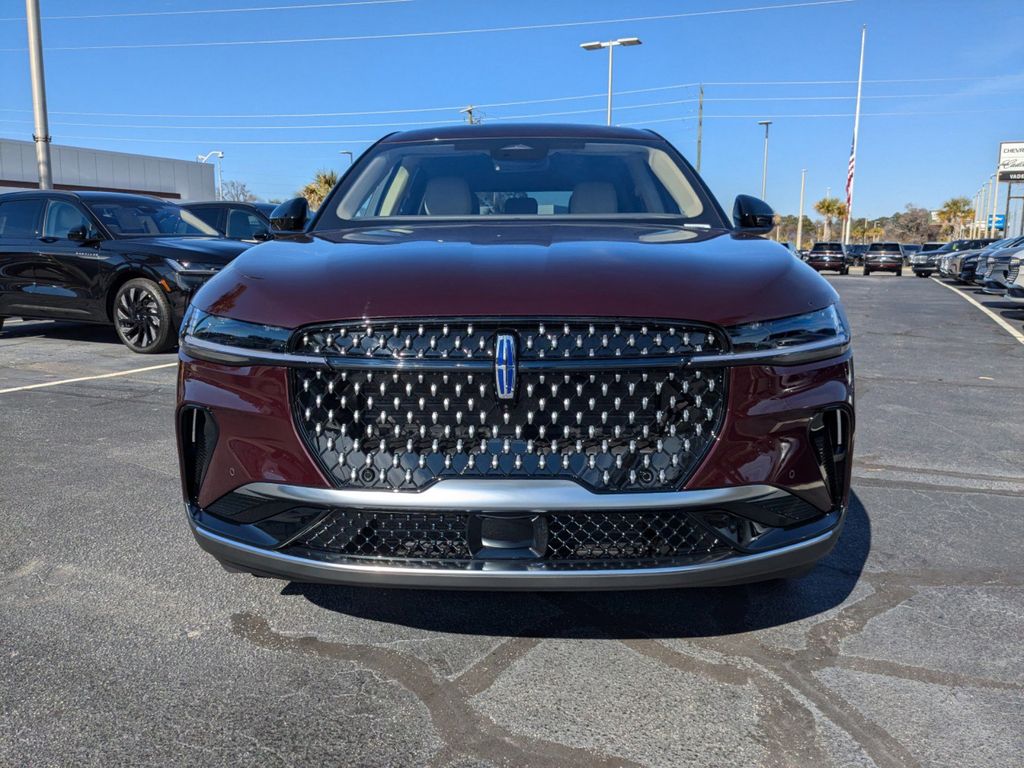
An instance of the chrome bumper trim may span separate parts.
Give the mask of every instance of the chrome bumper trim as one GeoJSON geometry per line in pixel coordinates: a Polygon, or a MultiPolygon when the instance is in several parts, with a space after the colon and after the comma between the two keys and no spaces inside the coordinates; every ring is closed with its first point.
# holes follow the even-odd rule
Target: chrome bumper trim
{"type": "Polygon", "coordinates": [[[189,515],[189,522],[199,546],[215,557],[229,570],[240,570],[297,582],[406,588],[509,590],[607,590],[726,586],[766,580],[786,571],[812,565],[831,551],[841,532],[843,521],[842,516],[834,527],[819,536],[770,551],[746,555],[738,555],[714,562],[679,566],[612,570],[531,570],[489,561],[473,569],[443,569],[321,562],[242,544],[197,527],[189,515]]]}
{"type": "Polygon", "coordinates": [[[705,507],[732,502],[752,502],[789,497],[788,493],[769,485],[758,485],[666,492],[597,494],[570,480],[562,479],[507,479],[467,478],[443,480],[417,493],[381,490],[317,488],[263,482],[253,483],[239,488],[234,492],[268,500],[279,500],[352,509],[369,509],[383,511],[522,512],[572,510],[616,510],[641,511],[705,507]]]}

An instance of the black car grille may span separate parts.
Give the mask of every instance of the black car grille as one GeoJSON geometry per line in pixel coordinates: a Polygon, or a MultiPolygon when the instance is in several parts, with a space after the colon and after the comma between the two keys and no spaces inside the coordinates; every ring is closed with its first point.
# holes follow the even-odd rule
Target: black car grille
{"type": "MultiPolygon", "coordinates": [[[[656,564],[668,560],[703,559],[735,551],[726,540],[693,520],[687,513],[675,510],[647,512],[608,512],[578,511],[547,513],[544,517],[545,547],[531,559],[536,562],[581,564],[591,562],[656,564]]],[[[411,561],[457,564],[487,557],[474,551],[469,532],[471,515],[463,513],[401,513],[338,509],[290,544],[290,549],[306,556],[371,559],[398,564],[411,561]]]]}
{"type": "MultiPolygon", "coordinates": [[[[542,370],[521,371],[514,401],[497,398],[493,369],[467,370],[456,367],[442,370],[360,367],[349,358],[344,368],[292,368],[296,424],[311,451],[337,486],[418,491],[440,479],[456,477],[570,478],[596,491],[660,490],[679,486],[696,467],[720,429],[726,406],[726,376],[724,367],[645,366],[645,361],[679,350],[649,324],[639,336],[623,325],[606,346],[603,333],[597,346],[572,341],[572,348],[586,350],[586,356],[634,356],[635,364],[613,370],[559,369],[560,360],[553,360],[542,370]]],[[[702,347],[718,337],[705,329],[672,326],[672,339],[702,347]]],[[[476,342],[486,356],[493,355],[493,333],[476,342]]],[[[304,332],[304,339],[328,339],[333,330],[304,332]]],[[[515,330],[521,354],[527,348],[528,330],[515,330]]],[[[547,344],[561,351],[560,339],[547,344]]],[[[449,330],[450,349],[457,348],[449,330]]],[[[477,322],[470,337],[477,338],[477,322]]]]}

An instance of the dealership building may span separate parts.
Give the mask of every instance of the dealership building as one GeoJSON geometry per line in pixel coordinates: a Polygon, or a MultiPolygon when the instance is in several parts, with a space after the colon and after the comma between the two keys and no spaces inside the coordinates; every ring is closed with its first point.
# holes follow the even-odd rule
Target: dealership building
{"type": "MultiPolygon", "coordinates": [[[[118,191],[151,195],[174,201],[211,200],[215,198],[215,170],[213,165],[192,161],[66,146],[51,145],[51,160],[54,189],[71,191],[94,190],[118,191]]],[[[38,169],[34,142],[0,138],[0,193],[38,188],[38,169]]]]}

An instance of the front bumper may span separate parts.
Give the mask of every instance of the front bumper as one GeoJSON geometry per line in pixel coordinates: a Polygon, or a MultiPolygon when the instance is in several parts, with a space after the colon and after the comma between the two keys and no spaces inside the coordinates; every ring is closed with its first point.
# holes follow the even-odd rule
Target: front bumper
{"type": "Polygon", "coordinates": [[[915,263],[911,265],[912,271],[916,274],[931,274],[939,270],[937,266],[934,262],[929,263],[926,262],[922,263],[915,263]]]}
{"type": "MultiPolygon", "coordinates": [[[[301,532],[273,545],[253,543],[268,535],[215,517],[193,505],[187,505],[189,522],[198,544],[230,570],[301,582],[433,589],[576,590],[642,589],[693,586],[723,586],[765,580],[815,563],[831,551],[841,531],[845,512],[839,508],[796,525],[770,529],[757,544],[713,550],[703,557],[652,562],[555,563],[524,550],[517,552],[484,546],[480,554],[462,562],[395,560],[337,555],[314,557],[297,545],[301,532]]],[[[756,515],[800,500],[770,485],[645,494],[594,494],[571,481],[447,480],[420,494],[397,494],[385,491],[350,491],[259,483],[242,489],[253,503],[273,505],[301,504],[305,510],[320,506],[322,513],[311,517],[302,530],[308,531],[335,509],[376,509],[398,517],[413,512],[464,512],[474,515],[484,509],[488,520],[521,517],[526,511],[539,517],[588,507],[572,514],[586,515],[603,511],[653,512],[667,510],[682,516],[700,515],[703,510],[735,509],[756,515]]]]}
{"type": "Polygon", "coordinates": [[[1013,284],[1008,287],[1004,297],[1007,301],[1018,304],[1024,304],[1024,285],[1013,284]]]}

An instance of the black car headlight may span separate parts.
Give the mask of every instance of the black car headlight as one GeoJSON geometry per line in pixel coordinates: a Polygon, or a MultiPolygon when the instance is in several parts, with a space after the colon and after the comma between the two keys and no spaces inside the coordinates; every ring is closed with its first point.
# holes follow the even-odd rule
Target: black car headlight
{"type": "Polygon", "coordinates": [[[836,305],[831,305],[825,308],[808,313],[782,318],[739,325],[727,329],[731,342],[733,355],[748,357],[760,361],[791,364],[829,358],[845,352],[850,343],[849,327],[841,308],[836,305]]]}
{"type": "Polygon", "coordinates": [[[164,258],[167,265],[178,274],[189,276],[212,276],[221,270],[224,265],[207,263],[185,259],[164,258]]]}
{"type": "Polygon", "coordinates": [[[182,323],[180,335],[180,347],[190,355],[215,362],[238,363],[249,361],[245,351],[286,355],[292,330],[285,328],[241,321],[204,312],[193,305],[188,308],[182,323]]]}

